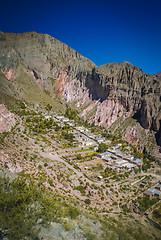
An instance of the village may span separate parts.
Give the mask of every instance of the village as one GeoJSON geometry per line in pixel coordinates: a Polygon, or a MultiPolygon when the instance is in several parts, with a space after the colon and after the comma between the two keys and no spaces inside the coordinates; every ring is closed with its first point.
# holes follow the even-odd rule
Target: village
{"type": "MultiPolygon", "coordinates": [[[[69,131],[73,136],[77,147],[75,149],[78,151],[74,151],[73,147],[71,151],[65,151],[71,154],[72,153],[83,153],[91,151],[98,151],[98,144],[102,143],[107,145],[107,151],[95,154],[93,160],[87,162],[82,164],[80,163],[75,163],[80,167],[81,171],[85,172],[87,175],[87,172],[90,168],[90,164],[93,165],[92,162],[97,163],[103,163],[103,169],[108,168],[122,174],[126,172],[132,172],[133,170],[140,171],[143,164],[143,159],[134,157],[130,152],[130,147],[128,146],[126,147],[126,151],[122,151],[122,143],[118,143],[113,145],[111,140],[107,139],[100,134],[94,134],[90,130],[83,126],[77,126],[75,121],[63,116],[55,115],[52,116],[48,115],[44,118],[49,119],[53,116],[54,121],[58,123],[60,127],[71,126],[69,131]]],[[[144,192],[145,195],[150,196],[155,195],[159,198],[161,198],[161,188],[155,188],[157,189],[151,188],[144,192]]],[[[97,175],[95,179],[102,181],[103,179],[102,175],[97,175]]],[[[143,185],[146,185],[144,183],[140,183],[143,185]]]]}
{"type": "MultiPolygon", "coordinates": [[[[97,158],[103,159],[105,162],[105,166],[110,168],[114,170],[114,169],[118,171],[123,170],[130,170],[141,167],[142,165],[142,159],[140,158],[133,158],[135,157],[126,152],[122,152],[121,149],[122,145],[123,144],[120,143],[108,148],[106,152],[98,153],[97,158]]],[[[90,148],[94,150],[98,150],[98,145],[101,143],[105,143],[103,144],[110,145],[112,140],[108,140],[103,137],[99,134],[95,135],[89,130],[86,128],[82,126],[75,126],[74,122],[63,116],[60,116],[54,115],[54,121],[55,121],[60,124],[61,128],[65,126],[65,124],[70,126],[71,128],[72,126],[72,130],[70,130],[70,133],[72,133],[76,142],[77,142],[79,147],[84,148],[90,148]]],[[[50,116],[46,116],[47,119],[50,119],[50,116]]]]}
{"type": "Polygon", "coordinates": [[[22,117],[24,122],[19,124],[13,131],[8,143],[10,148],[12,144],[12,151],[9,152],[10,159],[14,158],[14,163],[8,159],[2,162],[5,168],[10,169],[21,175],[29,176],[37,181],[41,181],[44,186],[56,194],[74,199],[75,202],[89,210],[92,209],[98,213],[115,213],[134,214],[137,219],[139,215],[144,216],[147,211],[151,212],[150,207],[161,202],[161,193],[160,185],[161,181],[160,175],[154,172],[153,162],[148,165],[150,161],[143,156],[135,155],[131,146],[119,139],[107,137],[103,130],[79,121],[76,119],[71,119],[64,115],[59,115],[53,112],[49,114],[45,111],[43,112],[35,112],[22,117]],[[13,150],[15,147],[15,153],[13,150]]]}

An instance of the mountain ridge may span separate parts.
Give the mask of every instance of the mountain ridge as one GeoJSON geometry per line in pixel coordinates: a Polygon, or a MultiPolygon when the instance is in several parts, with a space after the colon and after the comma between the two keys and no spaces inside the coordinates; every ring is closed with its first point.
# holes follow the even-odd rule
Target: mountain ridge
{"type": "MultiPolygon", "coordinates": [[[[157,144],[161,146],[161,104],[160,100],[161,90],[161,80],[156,76],[145,73],[139,68],[130,63],[124,61],[120,63],[108,63],[97,67],[94,63],[77,52],[65,44],[47,34],[40,34],[35,32],[19,33],[5,33],[1,32],[0,37],[0,69],[6,80],[6,86],[9,82],[10,88],[15,88],[13,95],[19,96],[22,100],[41,103],[41,97],[35,100],[36,95],[44,96],[48,95],[48,102],[53,101],[61,102],[64,101],[72,107],[76,108],[82,118],[87,121],[103,127],[108,131],[113,131],[116,135],[120,130],[124,139],[128,133],[138,133],[138,142],[137,146],[142,152],[145,146],[149,149],[155,148],[155,144],[149,143],[149,136],[153,135],[153,141],[156,137],[157,144]],[[144,131],[144,136],[139,137],[140,125],[144,131]],[[127,123],[129,118],[129,122],[122,130],[119,124],[127,123]],[[142,142],[145,137],[146,141],[142,142]],[[136,127],[137,131],[133,131],[136,127]]],[[[45,99],[41,104],[45,104],[45,99]]]]}

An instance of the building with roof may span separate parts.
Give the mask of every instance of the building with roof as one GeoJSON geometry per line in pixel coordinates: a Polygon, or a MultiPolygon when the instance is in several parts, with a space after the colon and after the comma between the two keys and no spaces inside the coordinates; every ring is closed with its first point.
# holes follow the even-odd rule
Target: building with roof
{"type": "Polygon", "coordinates": [[[99,158],[103,158],[102,159],[110,156],[112,154],[108,152],[102,152],[104,153],[100,153],[97,155],[99,158]]]}
{"type": "Polygon", "coordinates": [[[119,157],[124,158],[126,155],[126,153],[122,152],[118,152],[115,154],[119,157]]]}
{"type": "Polygon", "coordinates": [[[92,141],[88,140],[90,141],[84,141],[81,143],[85,146],[90,146],[95,144],[95,142],[91,140],[92,141]]]}
{"type": "Polygon", "coordinates": [[[98,178],[101,182],[103,179],[104,178],[100,175],[99,174],[98,178]]]}
{"type": "Polygon", "coordinates": [[[127,163],[129,162],[125,163],[121,165],[120,164],[120,168],[124,168],[128,170],[136,168],[136,165],[135,165],[131,163],[127,163]]]}
{"type": "Polygon", "coordinates": [[[144,192],[144,195],[149,196],[149,197],[156,196],[161,199],[161,191],[158,190],[154,188],[150,188],[144,192]]]}
{"type": "Polygon", "coordinates": [[[161,191],[161,184],[160,184],[155,187],[155,188],[160,191],[161,191]]]}
{"type": "Polygon", "coordinates": [[[103,142],[105,139],[103,138],[98,138],[95,140],[99,143],[103,142]]]}
{"type": "Polygon", "coordinates": [[[124,159],[129,161],[132,162],[133,162],[134,156],[126,156],[122,158],[124,158],[124,159]]]}
{"type": "Polygon", "coordinates": [[[103,143],[108,144],[112,143],[111,142],[111,140],[104,140],[103,143]]]}
{"type": "Polygon", "coordinates": [[[138,158],[134,158],[133,161],[133,163],[137,164],[139,166],[143,165],[142,164],[142,160],[138,158]]]}

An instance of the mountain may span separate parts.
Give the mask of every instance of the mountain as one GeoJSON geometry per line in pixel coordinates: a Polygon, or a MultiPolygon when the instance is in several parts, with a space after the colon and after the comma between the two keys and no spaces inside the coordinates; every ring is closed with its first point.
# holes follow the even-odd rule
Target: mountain
{"type": "Polygon", "coordinates": [[[81,117],[91,123],[104,127],[107,131],[117,135],[121,134],[124,139],[138,148],[142,152],[145,148],[151,153],[155,153],[157,148],[157,144],[161,146],[161,79],[157,76],[144,73],[142,70],[128,62],[116,63],[110,63],[97,67],[94,63],[77,52],[65,44],[46,34],[40,34],[35,32],[21,33],[8,33],[0,32],[0,67],[1,71],[0,76],[0,96],[1,103],[13,104],[14,99],[36,105],[40,107],[44,106],[48,103],[52,104],[57,111],[64,109],[65,103],[78,111],[81,117]]]}
{"type": "Polygon", "coordinates": [[[161,78],[161,72],[159,72],[154,75],[160,78],[161,78]]]}

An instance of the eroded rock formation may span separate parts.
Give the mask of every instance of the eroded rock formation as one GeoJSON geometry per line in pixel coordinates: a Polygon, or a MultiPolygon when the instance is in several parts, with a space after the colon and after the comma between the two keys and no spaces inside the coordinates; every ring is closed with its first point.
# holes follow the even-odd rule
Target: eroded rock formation
{"type": "MultiPolygon", "coordinates": [[[[137,139],[140,134],[135,134],[138,130],[134,131],[135,127],[128,128],[131,123],[131,121],[125,119],[134,119],[144,130],[153,131],[156,135],[157,143],[161,145],[161,82],[160,75],[155,76],[144,73],[142,70],[128,62],[106,64],[99,67],[66,45],[46,34],[40,34],[33,32],[18,34],[0,32],[0,38],[1,42],[0,49],[0,67],[1,71],[10,82],[11,87],[16,82],[19,69],[24,72],[23,79],[26,79],[27,75],[31,77],[33,82],[37,84],[43,89],[49,93],[51,97],[59,98],[71,104],[79,111],[81,117],[86,120],[93,123],[115,132],[121,125],[128,129],[134,129],[128,134],[122,129],[123,138],[130,139],[132,135],[137,139]],[[125,122],[129,125],[125,126],[125,122]]],[[[22,84],[19,93],[27,91],[22,82],[22,77],[17,84],[22,84]]],[[[130,140],[139,146],[139,139],[130,140]]],[[[31,85],[31,80],[29,84],[31,85]]]]}

